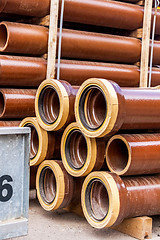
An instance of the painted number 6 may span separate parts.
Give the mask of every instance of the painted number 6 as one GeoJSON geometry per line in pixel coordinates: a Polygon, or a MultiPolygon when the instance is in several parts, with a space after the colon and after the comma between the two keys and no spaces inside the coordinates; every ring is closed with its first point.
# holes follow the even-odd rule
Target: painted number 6
{"type": "Polygon", "coordinates": [[[11,185],[7,183],[4,183],[4,181],[9,182],[13,182],[13,181],[12,177],[8,175],[3,175],[5,176],[0,177],[0,202],[6,202],[10,200],[13,194],[13,189],[11,185]]]}

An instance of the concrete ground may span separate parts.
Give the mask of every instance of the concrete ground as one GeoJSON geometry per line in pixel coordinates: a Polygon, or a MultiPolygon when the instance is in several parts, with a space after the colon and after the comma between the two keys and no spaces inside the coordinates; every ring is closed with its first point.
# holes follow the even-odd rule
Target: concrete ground
{"type": "MultiPolygon", "coordinates": [[[[89,225],[85,219],[74,214],[68,213],[64,211],[51,212],[47,212],[43,210],[36,199],[32,195],[32,199],[30,199],[29,220],[29,231],[28,236],[25,237],[15,238],[11,240],[49,240],[53,239],[58,240],[97,240],[111,239],[118,240],[126,240],[124,239],[130,240],[135,239],[111,229],[99,230],[93,228],[89,225]]],[[[152,239],[160,240],[160,217],[155,217],[153,221],[153,234],[152,239]]]]}

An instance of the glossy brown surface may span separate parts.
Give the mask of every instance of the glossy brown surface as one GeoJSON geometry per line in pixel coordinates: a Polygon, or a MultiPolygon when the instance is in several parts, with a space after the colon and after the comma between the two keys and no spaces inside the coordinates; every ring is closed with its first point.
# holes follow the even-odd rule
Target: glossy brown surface
{"type": "Polygon", "coordinates": [[[50,0],[29,0],[1,0],[0,5],[0,11],[4,13],[8,13],[22,15],[31,16],[42,17],[48,14],[49,14],[50,8],[50,0]]]}
{"type": "Polygon", "coordinates": [[[46,53],[47,52],[48,42],[48,29],[44,27],[35,25],[24,24],[20,23],[10,22],[2,22],[0,25],[0,36],[1,34],[0,43],[0,51],[3,52],[15,53],[20,54],[41,55],[46,53]]]}
{"type": "Polygon", "coordinates": [[[35,116],[35,109],[34,104],[36,92],[36,90],[22,89],[0,89],[0,118],[14,118],[18,119],[23,118],[29,116],[35,116]]]}
{"type": "Polygon", "coordinates": [[[136,175],[160,173],[160,163],[159,159],[160,151],[160,134],[122,134],[116,136],[116,135],[112,138],[110,140],[107,146],[106,155],[106,160],[111,171],[112,171],[120,175],[136,175]]]}
{"type": "Polygon", "coordinates": [[[37,166],[33,166],[31,167],[30,168],[30,190],[36,189],[36,175],[38,167],[37,166]]]}
{"type": "MultiPolygon", "coordinates": [[[[126,29],[130,30],[134,30],[142,27],[143,25],[143,7],[141,7],[137,5],[124,3],[116,1],[94,0],[88,0],[84,1],[78,0],[65,0],[64,19],[64,21],[82,23],[108,27],[126,29]]],[[[160,14],[158,10],[157,17],[157,26],[156,31],[159,35],[160,31],[159,25],[160,19],[160,14]]]]}
{"type": "Polygon", "coordinates": [[[0,86],[12,87],[19,86],[38,87],[41,82],[46,79],[46,71],[47,65],[46,61],[42,58],[23,57],[4,55],[0,55],[0,86]]]}
{"type": "Polygon", "coordinates": [[[0,127],[18,127],[20,123],[20,121],[14,121],[8,120],[10,121],[5,120],[7,121],[0,121],[0,127]]]}
{"type": "Polygon", "coordinates": [[[96,180],[96,176],[88,181],[88,186],[85,193],[86,199],[85,198],[87,210],[86,211],[88,212],[87,219],[88,220],[92,218],[91,222],[95,221],[95,227],[100,228],[109,227],[117,225],[121,223],[124,219],[139,216],[149,216],[156,215],[160,214],[160,204],[159,200],[160,194],[160,175],[143,176],[133,177],[125,177],[121,179],[118,175],[111,173],[107,173],[105,183],[98,178],[96,180]],[[112,198],[114,197],[115,189],[116,187],[117,201],[118,207],[110,201],[116,202],[116,200],[112,198]],[[107,182],[111,184],[111,186],[107,185],[107,182]]]}

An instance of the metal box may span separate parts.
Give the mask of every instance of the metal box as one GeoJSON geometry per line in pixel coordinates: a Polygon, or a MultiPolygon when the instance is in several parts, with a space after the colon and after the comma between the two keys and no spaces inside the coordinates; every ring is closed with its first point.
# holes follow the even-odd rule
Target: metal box
{"type": "Polygon", "coordinates": [[[28,220],[29,198],[29,163],[30,141],[30,128],[21,128],[16,127],[12,128],[0,128],[0,239],[4,239],[26,235],[28,231],[28,220]]]}

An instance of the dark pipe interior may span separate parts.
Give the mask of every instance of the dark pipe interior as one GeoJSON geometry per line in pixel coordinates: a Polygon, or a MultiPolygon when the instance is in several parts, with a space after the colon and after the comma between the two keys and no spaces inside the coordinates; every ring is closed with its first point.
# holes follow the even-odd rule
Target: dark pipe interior
{"type": "Polygon", "coordinates": [[[107,157],[108,162],[112,169],[116,171],[123,171],[126,166],[128,162],[129,155],[128,153],[128,149],[126,145],[123,140],[119,139],[114,139],[110,144],[108,148],[107,157]]]}
{"type": "Polygon", "coordinates": [[[51,168],[49,167],[45,167],[42,171],[40,175],[39,181],[40,193],[42,198],[45,202],[49,204],[53,202],[55,198],[56,194],[56,179],[54,174],[51,168]]]}
{"type": "Polygon", "coordinates": [[[106,99],[103,93],[99,87],[95,86],[91,86],[86,89],[85,90],[82,95],[80,99],[79,106],[79,114],[82,122],[85,127],[90,130],[95,130],[101,127],[101,126],[105,120],[105,119],[107,115],[107,106],[106,99]]]}
{"type": "Polygon", "coordinates": [[[7,27],[6,26],[2,24],[1,26],[0,24],[0,48],[4,48],[7,42],[8,36],[7,27]]]}
{"type": "Polygon", "coordinates": [[[83,134],[78,130],[73,130],[68,136],[66,140],[65,147],[65,153],[67,161],[71,168],[76,169],[80,169],[84,166],[87,156],[88,151],[87,150],[87,145],[86,140],[83,134]]]}
{"type": "Polygon", "coordinates": [[[89,183],[87,188],[86,191],[86,200],[85,198],[86,203],[87,211],[91,217],[97,221],[102,221],[107,215],[109,208],[109,198],[107,190],[104,184],[98,179],[94,179],[89,183]]]}
{"type": "Polygon", "coordinates": [[[38,152],[39,146],[39,139],[37,131],[35,127],[33,127],[35,126],[31,124],[27,124],[24,126],[32,128],[31,129],[31,136],[30,151],[30,159],[31,159],[35,158],[38,152]]]}
{"type": "Polygon", "coordinates": [[[39,111],[41,118],[45,123],[49,124],[53,124],[57,119],[59,115],[60,109],[60,103],[57,91],[53,88],[49,86],[47,86],[47,87],[43,89],[39,97],[39,101],[38,105],[39,107],[39,111]]]}
{"type": "Polygon", "coordinates": [[[3,102],[5,102],[3,94],[0,92],[0,115],[2,115],[4,111],[5,105],[5,103],[3,102]]]}

